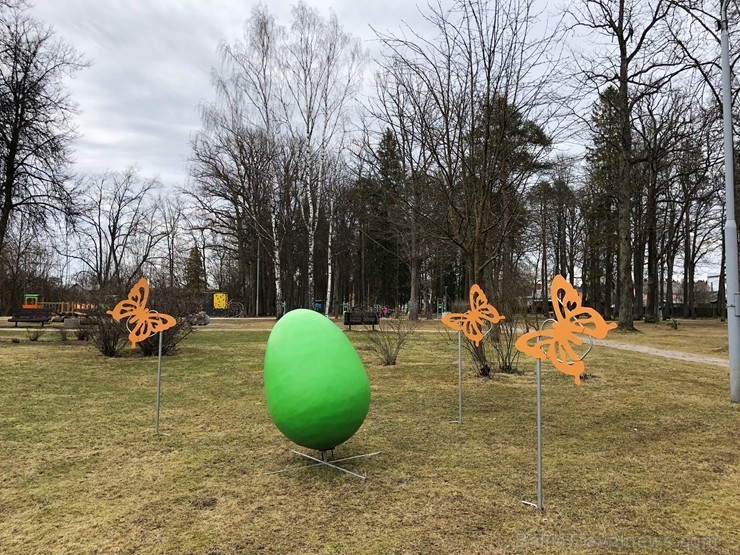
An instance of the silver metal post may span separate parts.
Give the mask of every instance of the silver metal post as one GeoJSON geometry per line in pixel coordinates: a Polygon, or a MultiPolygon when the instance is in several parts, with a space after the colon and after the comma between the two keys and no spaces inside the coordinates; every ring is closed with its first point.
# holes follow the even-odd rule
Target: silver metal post
{"type": "Polygon", "coordinates": [[[161,372],[162,348],[162,332],[159,332],[158,362],[157,369],[156,397],[156,403],[155,426],[155,433],[159,434],[160,398],[161,372]]]}
{"type": "Polygon", "coordinates": [[[728,19],[727,13],[729,0],[722,0],[721,5],[721,46],[722,68],[722,92],[723,106],[726,207],[725,241],[727,313],[730,386],[730,400],[740,404],[740,281],[738,275],[738,239],[735,215],[733,153],[732,99],[729,54],[728,19]]]}
{"type": "Polygon", "coordinates": [[[260,243],[258,238],[258,244],[256,266],[256,297],[255,316],[257,317],[259,316],[260,294],[260,243]]]}
{"type": "Polygon", "coordinates": [[[536,419],[537,433],[537,503],[526,501],[522,501],[523,504],[536,508],[539,512],[543,512],[543,500],[542,485],[543,481],[542,462],[542,411],[541,394],[542,390],[541,379],[541,359],[536,359],[536,401],[537,415],[536,419]]]}
{"type": "Polygon", "coordinates": [[[541,512],[543,509],[542,478],[542,458],[542,404],[541,359],[536,359],[536,365],[537,395],[537,453],[537,471],[538,475],[537,482],[537,509],[541,512]]]}
{"type": "Polygon", "coordinates": [[[462,332],[458,330],[458,421],[461,425],[463,421],[462,410],[462,346],[461,348],[462,342],[461,338],[462,336],[462,332]]]}

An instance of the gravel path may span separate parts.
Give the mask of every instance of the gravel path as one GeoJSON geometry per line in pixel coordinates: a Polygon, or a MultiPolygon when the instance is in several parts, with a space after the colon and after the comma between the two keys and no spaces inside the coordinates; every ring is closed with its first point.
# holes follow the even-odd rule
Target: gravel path
{"type": "Polygon", "coordinates": [[[593,344],[597,345],[622,350],[643,353],[666,358],[686,361],[696,363],[712,365],[723,367],[729,367],[728,359],[719,358],[706,355],[693,354],[669,350],[665,350],[647,346],[631,344],[609,340],[595,340],[593,344]]]}

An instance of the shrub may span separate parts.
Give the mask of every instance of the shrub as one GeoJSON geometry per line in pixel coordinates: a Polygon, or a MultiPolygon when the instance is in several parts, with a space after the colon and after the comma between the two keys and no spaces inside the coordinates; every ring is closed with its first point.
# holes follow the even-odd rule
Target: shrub
{"type": "MultiPolygon", "coordinates": [[[[481,324],[481,330],[485,335],[483,339],[478,346],[469,341],[463,343],[470,355],[480,377],[489,377],[493,373],[516,373],[520,354],[514,345],[522,328],[527,328],[531,325],[527,320],[527,308],[523,300],[529,292],[515,281],[510,283],[500,283],[500,290],[495,294],[490,293],[486,295],[488,302],[504,318],[494,325],[484,320],[481,324]]],[[[469,301],[457,301],[452,304],[453,312],[465,314],[471,309],[469,301]]]]}
{"type": "MultiPolygon", "coordinates": [[[[156,288],[151,294],[149,302],[149,309],[176,317],[177,322],[175,326],[161,333],[162,337],[162,355],[171,354],[179,343],[195,330],[196,314],[202,309],[202,298],[197,292],[175,288],[156,288]]],[[[159,334],[156,334],[137,344],[143,356],[157,356],[159,347],[159,334]]]]}
{"type": "Polygon", "coordinates": [[[119,355],[128,343],[128,329],[125,321],[117,322],[101,308],[97,308],[91,316],[93,324],[89,331],[81,328],[77,329],[77,336],[80,340],[82,332],[89,337],[95,347],[105,356],[110,357],[114,357],[119,355]]]}
{"type": "Polygon", "coordinates": [[[29,340],[33,342],[38,341],[39,338],[43,335],[44,335],[44,330],[40,329],[29,329],[28,328],[27,333],[29,340]]]}
{"type": "Polygon", "coordinates": [[[145,356],[158,356],[159,348],[160,334],[162,337],[162,354],[165,355],[171,354],[179,343],[195,330],[193,326],[186,318],[178,318],[175,326],[162,332],[153,335],[137,344],[141,353],[145,356]]]}
{"type": "Polygon", "coordinates": [[[377,331],[373,331],[366,327],[368,341],[371,349],[378,355],[381,360],[383,366],[387,366],[396,365],[399,352],[411,333],[415,331],[420,322],[406,319],[396,318],[382,319],[377,331]]]}
{"type": "MultiPolygon", "coordinates": [[[[179,342],[193,331],[193,319],[191,315],[201,309],[201,299],[197,293],[173,288],[157,288],[150,290],[150,296],[146,308],[151,311],[169,314],[176,318],[177,322],[175,326],[162,332],[163,354],[170,354],[179,342]]],[[[101,353],[110,357],[118,356],[129,343],[129,329],[125,318],[117,322],[105,311],[113,308],[116,303],[115,297],[101,293],[101,299],[96,310],[89,314],[89,320],[92,324],[89,330],[78,329],[78,339],[82,339],[81,334],[89,335],[91,340],[101,353]]],[[[144,341],[137,343],[140,352],[146,357],[158,354],[160,334],[156,334],[144,341]]]]}
{"type": "MultiPolygon", "coordinates": [[[[512,312],[507,313],[505,319],[494,325],[487,337],[493,348],[496,355],[498,370],[503,373],[513,374],[517,372],[519,358],[520,354],[519,350],[515,348],[515,343],[520,333],[520,329],[524,327],[524,318],[521,312],[512,312]]],[[[479,373],[483,376],[487,376],[487,374],[479,373]]]]}

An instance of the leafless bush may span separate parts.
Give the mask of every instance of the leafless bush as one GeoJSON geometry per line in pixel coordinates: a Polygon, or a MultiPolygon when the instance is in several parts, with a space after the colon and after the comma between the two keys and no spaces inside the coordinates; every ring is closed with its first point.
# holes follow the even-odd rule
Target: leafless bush
{"type": "MultiPolygon", "coordinates": [[[[177,322],[175,326],[161,333],[163,355],[171,354],[175,349],[177,345],[195,330],[195,320],[192,316],[202,309],[202,300],[200,294],[191,291],[174,288],[158,288],[152,292],[149,304],[152,310],[170,315],[176,318],[177,322]]],[[[144,356],[156,356],[159,351],[159,334],[155,334],[137,345],[144,356]]]]}
{"type": "Polygon", "coordinates": [[[38,341],[39,338],[44,335],[44,330],[40,328],[38,329],[28,329],[27,332],[28,339],[33,342],[38,341]]]}
{"type": "Polygon", "coordinates": [[[70,339],[69,338],[68,330],[64,328],[61,328],[57,331],[59,331],[60,339],[62,342],[66,342],[70,339]]]}
{"type": "Polygon", "coordinates": [[[88,335],[93,344],[104,356],[110,357],[114,357],[119,355],[128,343],[127,337],[129,333],[125,321],[118,322],[105,313],[103,309],[99,308],[91,317],[93,324],[90,330],[79,328],[77,331],[78,340],[83,332],[88,335]]]}
{"type": "Polygon", "coordinates": [[[162,332],[153,335],[137,344],[143,356],[158,356],[159,348],[160,334],[162,341],[162,354],[165,355],[171,354],[179,343],[194,331],[193,325],[189,322],[187,318],[179,318],[176,325],[162,332]]]}
{"type": "Polygon", "coordinates": [[[483,377],[490,377],[491,369],[486,352],[486,343],[484,339],[478,346],[469,341],[464,340],[465,347],[470,354],[477,371],[478,376],[483,377]]]}
{"type": "Polygon", "coordinates": [[[380,358],[383,366],[387,366],[396,365],[397,360],[400,350],[410,335],[417,329],[419,322],[403,318],[391,318],[389,319],[382,319],[377,330],[373,331],[366,326],[368,342],[370,347],[380,358]]]}
{"type": "Polygon", "coordinates": [[[521,297],[510,296],[502,304],[501,311],[507,317],[496,325],[487,338],[495,353],[498,370],[503,373],[517,373],[520,351],[516,348],[515,343],[523,329],[528,329],[533,323],[527,312],[526,302],[520,301],[521,297]]]}
{"type": "MultiPolygon", "coordinates": [[[[467,340],[463,342],[464,347],[469,353],[477,371],[479,377],[489,377],[494,373],[516,373],[520,354],[515,345],[516,340],[523,328],[528,328],[531,324],[524,300],[525,296],[522,291],[514,287],[504,287],[494,300],[488,300],[504,318],[496,324],[483,323],[482,330],[485,336],[478,346],[467,340]]],[[[464,314],[470,310],[469,302],[459,300],[452,303],[453,312],[464,314]]]]}
{"type": "Polygon", "coordinates": [[[510,312],[506,319],[501,321],[491,332],[487,338],[495,353],[498,370],[503,373],[516,373],[520,352],[516,349],[515,344],[523,319],[521,314],[516,312],[510,312]]]}
{"type": "MultiPolygon", "coordinates": [[[[167,354],[171,353],[179,342],[193,331],[193,325],[189,316],[200,309],[200,296],[191,292],[173,288],[157,288],[151,290],[146,309],[171,315],[178,320],[175,326],[161,333],[163,346],[162,353],[167,354]]],[[[128,339],[129,331],[126,318],[116,322],[106,311],[115,305],[115,301],[111,301],[110,296],[104,296],[102,301],[98,303],[99,308],[88,316],[92,324],[89,330],[77,329],[78,339],[82,339],[81,334],[89,334],[90,338],[94,344],[104,356],[114,357],[119,355],[129,343],[128,339]]],[[[150,356],[158,354],[159,340],[159,332],[137,344],[140,352],[145,356],[150,356]]]]}

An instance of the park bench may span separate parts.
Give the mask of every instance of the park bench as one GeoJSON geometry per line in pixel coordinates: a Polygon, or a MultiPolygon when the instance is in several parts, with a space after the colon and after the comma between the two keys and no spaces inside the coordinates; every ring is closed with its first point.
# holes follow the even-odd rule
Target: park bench
{"type": "Polygon", "coordinates": [[[371,325],[374,331],[374,326],[379,324],[379,317],[377,312],[371,311],[346,311],[344,314],[344,325],[349,327],[350,332],[352,325],[371,325]]]}
{"type": "Polygon", "coordinates": [[[11,318],[7,321],[15,323],[15,327],[17,327],[19,322],[26,323],[40,323],[42,328],[52,317],[51,309],[45,308],[18,308],[13,310],[11,318]]]}

